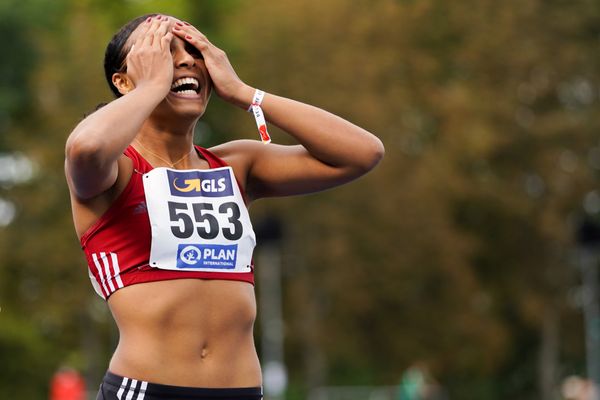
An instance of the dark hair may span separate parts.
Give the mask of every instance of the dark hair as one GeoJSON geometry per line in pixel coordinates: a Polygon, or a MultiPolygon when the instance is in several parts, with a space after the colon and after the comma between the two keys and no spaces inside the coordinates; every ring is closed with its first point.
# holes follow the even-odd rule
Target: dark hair
{"type": "Polygon", "coordinates": [[[113,74],[119,72],[123,72],[125,60],[128,51],[125,49],[125,45],[132,32],[144,21],[149,17],[153,17],[159,14],[147,14],[138,17],[130,21],[121,28],[112,38],[108,44],[105,52],[104,65],[105,76],[108,84],[111,90],[117,98],[123,96],[114,85],[112,81],[113,74]]]}

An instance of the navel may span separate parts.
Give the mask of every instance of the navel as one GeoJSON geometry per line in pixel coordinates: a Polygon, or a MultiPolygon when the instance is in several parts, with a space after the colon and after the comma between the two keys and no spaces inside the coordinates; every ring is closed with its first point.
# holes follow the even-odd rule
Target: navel
{"type": "Polygon", "coordinates": [[[208,350],[206,346],[203,346],[202,351],[201,349],[200,355],[201,359],[205,359],[208,355],[208,350]]]}

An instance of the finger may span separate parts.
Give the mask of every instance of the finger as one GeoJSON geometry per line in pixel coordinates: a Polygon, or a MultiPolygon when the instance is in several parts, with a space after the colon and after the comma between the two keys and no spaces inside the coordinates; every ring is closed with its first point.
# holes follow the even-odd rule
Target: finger
{"type": "Polygon", "coordinates": [[[180,26],[181,27],[191,28],[195,29],[195,27],[187,22],[186,21],[182,21],[178,20],[180,21],[176,21],[176,25],[180,26]]]}
{"type": "Polygon", "coordinates": [[[121,66],[121,70],[126,71],[130,60],[133,52],[135,48],[135,44],[136,43],[132,44],[127,53],[123,62],[121,66]]]}
{"type": "Polygon", "coordinates": [[[206,38],[198,37],[199,36],[186,35],[184,38],[185,40],[197,49],[204,55],[211,50],[210,45],[210,44],[206,38]]]}
{"type": "Polygon", "coordinates": [[[167,33],[169,31],[169,27],[171,24],[168,18],[166,18],[162,20],[160,25],[157,29],[154,34],[154,41],[159,43],[158,39],[162,39],[167,33]]]}
{"type": "Polygon", "coordinates": [[[173,38],[173,34],[171,32],[168,32],[161,38],[160,42],[161,48],[162,50],[166,50],[170,49],[170,44],[173,38]]]}
{"type": "Polygon", "coordinates": [[[176,35],[183,38],[184,37],[180,35],[184,35],[186,34],[186,30],[184,28],[183,24],[180,22],[176,22],[171,31],[176,35]]]}
{"type": "Polygon", "coordinates": [[[139,29],[139,36],[142,36],[146,34],[152,25],[153,19],[153,17],[149,17],[136,29],[139,29]]]}
{"type": "Polygon", "coordinates": [[[138,49],[142,45],[146,35],[150,28],[152,23],[153,18],[152,17],[148,17],[143,24],[142,24],[137,28],[140,31],[136,33],[136,39],[134,43],[138,45],[138,49]]]}
{"type": "Polygon", "coordinates": [[[158,39],[165,35],[160,33],[161,27],[165,24],[166,18],[165,16],[161,15],[157,15],[154,19],[151,29],[149,33],[152,39],[151,44],[152,44],[156,43],[158,39]]]}
{"type": "Polygon", "coordinates": [[[201,33],[197,31],[193,32],[190,32],[190,29],[186,27],[177,25],[173,27],[172,32],[177,36],[183,40],[189,43],[202,52],[207,50],[210,43],[206,37],[201,33]]]}
{"type": "Polygon", "coordinates": [[[196,32],[201,33],[195,26],[185,21],[182,21],[184,26],[191,30],[196,32]]]}
{"type": "Polygon", "coordinates": [[[160,27],[161,23],[161,19],[164,18],[160,15],[158,15],[154,17],[150,26],[144,37],[144,45],[146,45],[151,46],[153,43],[156,30],[160,27]]]}
{"type": "Polygon", "coordinates": [[[177,21],[174,26],[174,30],[175,28],[177,32],[184,32],[184,33],[189,35],[202,37],[206,37],[205,35],[196,28],[195,27],[184,22],[177,21]]]}

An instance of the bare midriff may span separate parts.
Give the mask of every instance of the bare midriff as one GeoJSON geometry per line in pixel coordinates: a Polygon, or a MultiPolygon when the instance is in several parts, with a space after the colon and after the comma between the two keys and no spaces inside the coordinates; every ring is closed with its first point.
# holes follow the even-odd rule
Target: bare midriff
{"type": "Polygon", "coordinates": [[[108,369],[115,374],[149,382],[178,386],[216,388],[252,387],[261,386],[261,371],[253,340],[253,326],[256,315],[256,305],[253,285],[247,282],[235,281],[190,279],[178,279],[131,285],[119,290],[110,297],[108,303],[119,329],[119,342],[108,369]]]}

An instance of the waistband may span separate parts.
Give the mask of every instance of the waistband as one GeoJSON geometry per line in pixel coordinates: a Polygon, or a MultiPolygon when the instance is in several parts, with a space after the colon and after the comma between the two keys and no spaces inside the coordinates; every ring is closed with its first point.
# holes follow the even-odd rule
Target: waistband
{"type": "Polygon", "coordinates": [[[108,389],[116,392],[118,399],[160,399],[211,400],[216,399],[243,400],[262,400],[262,387],[234,388],[204,388],[175,386],[153,383],[120,376],[107,371],[101,384],[108,389]]]}

